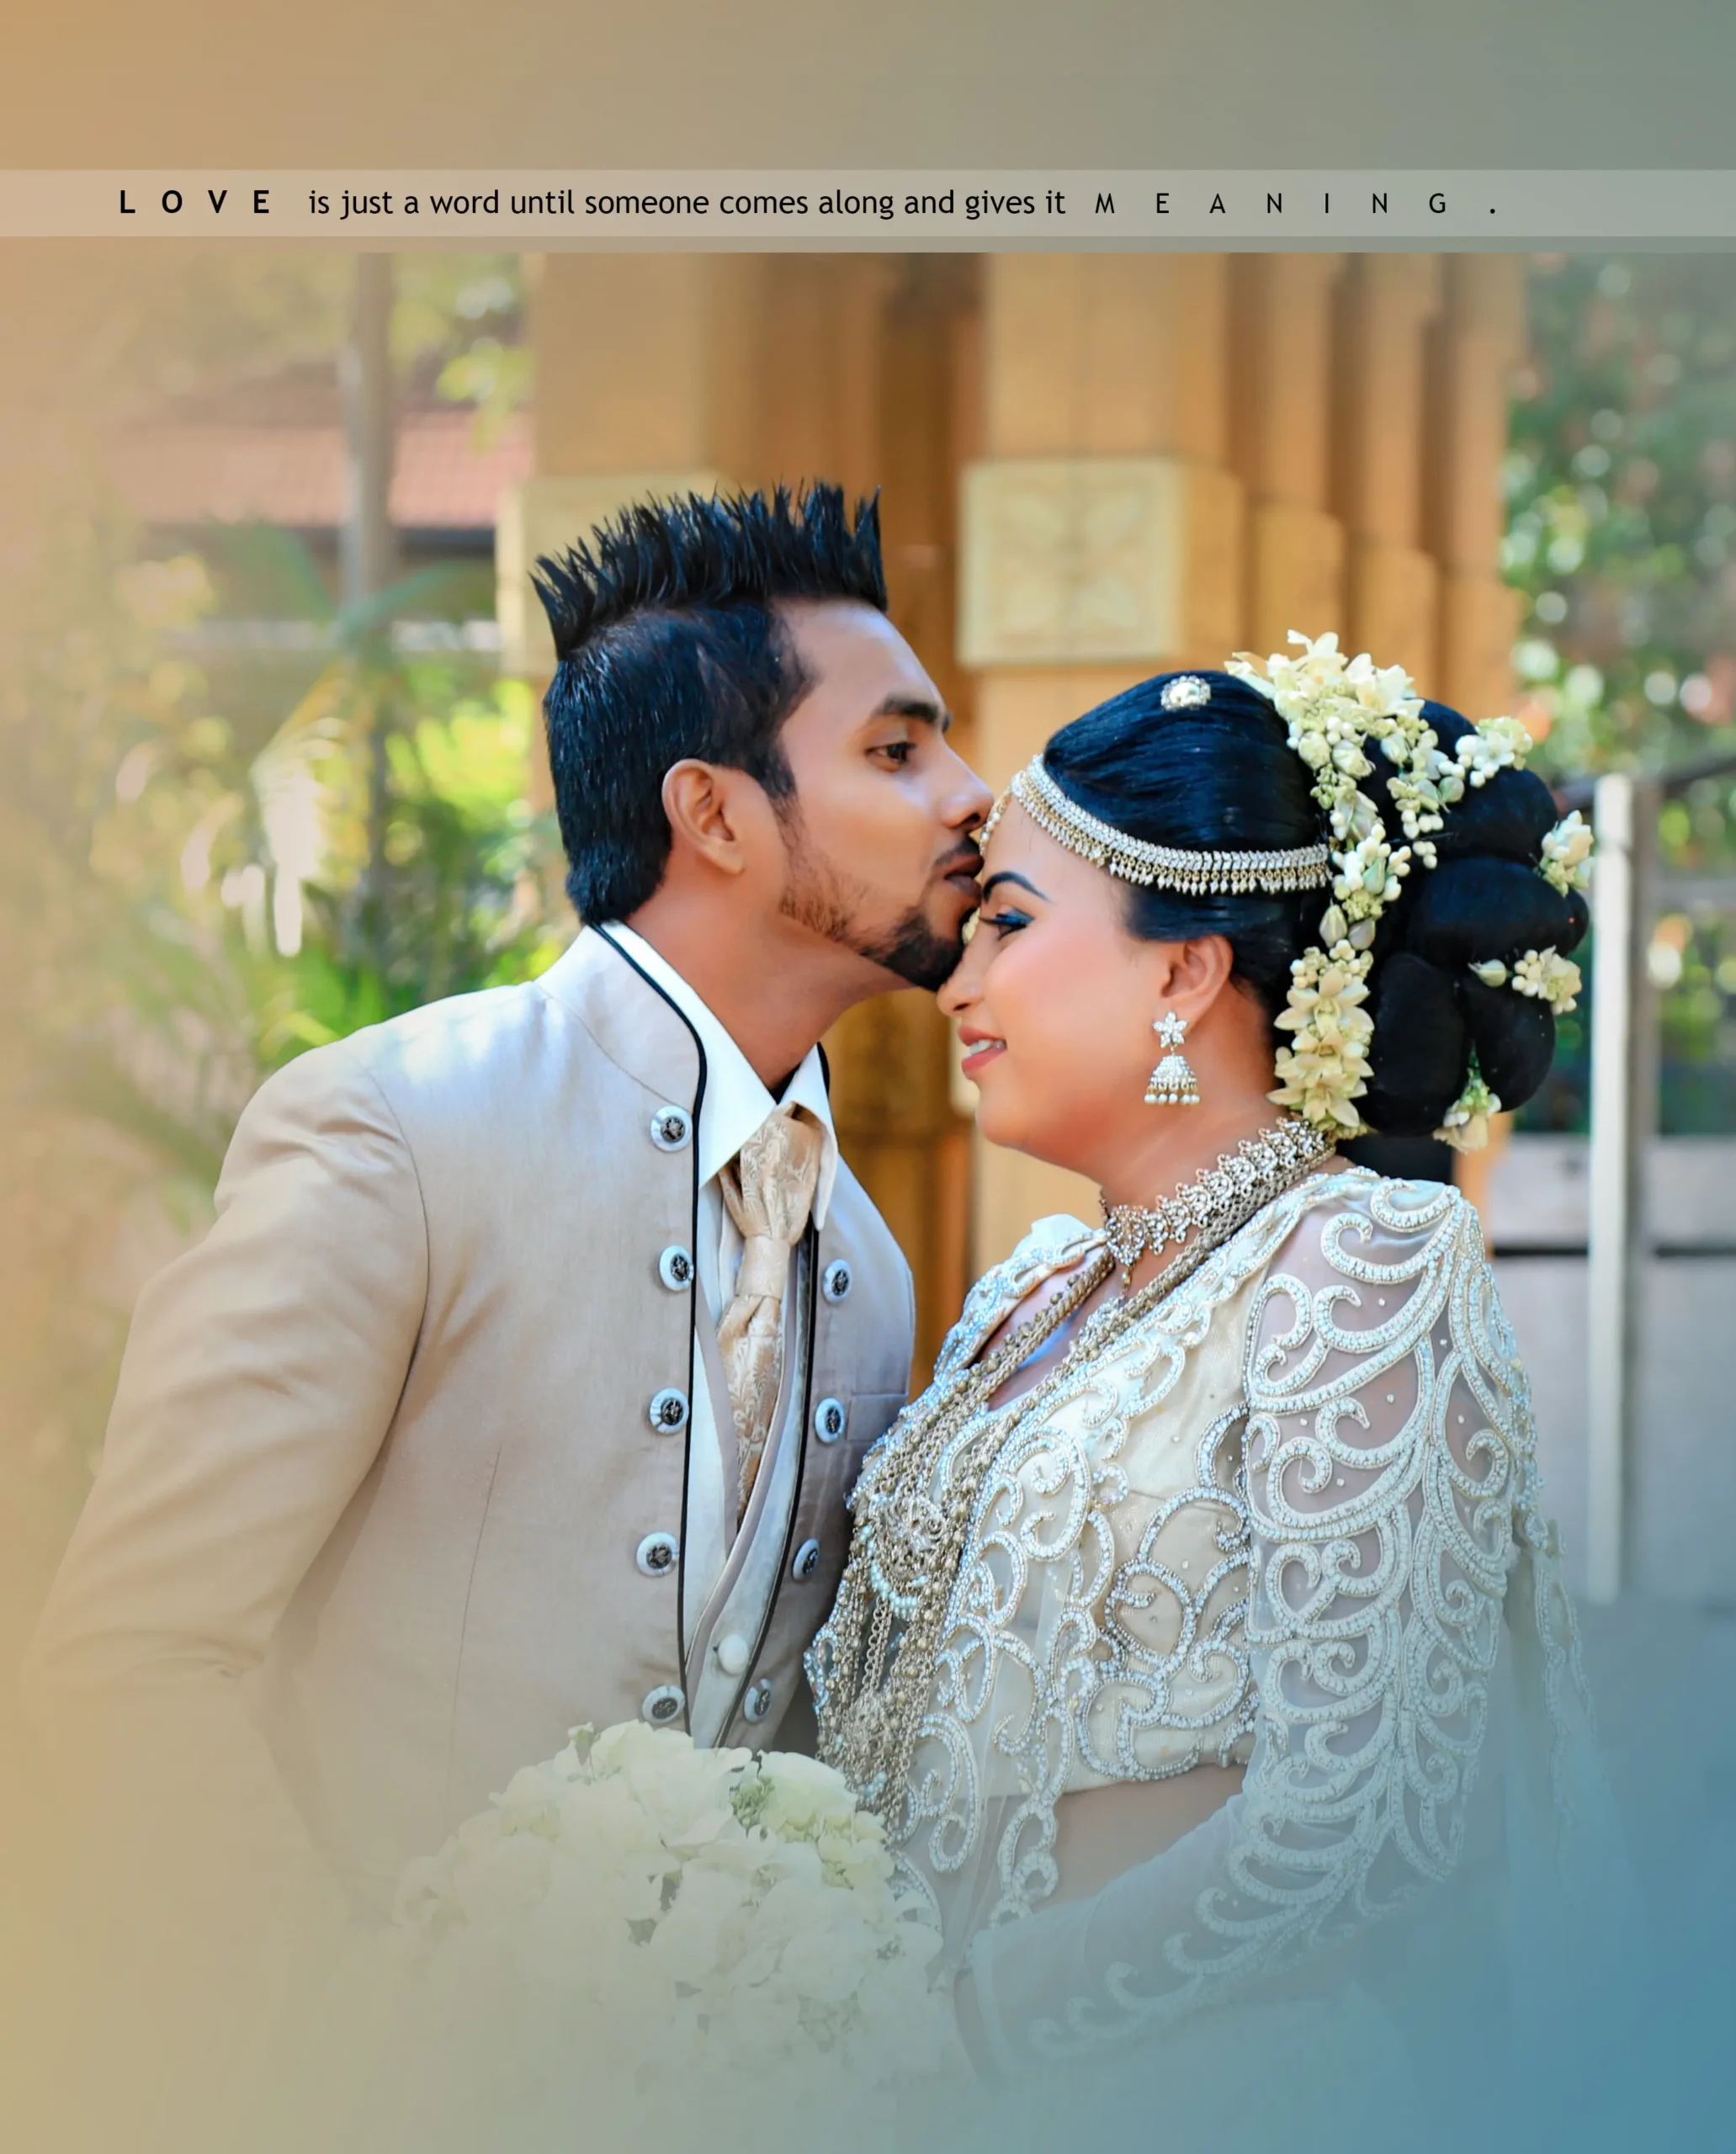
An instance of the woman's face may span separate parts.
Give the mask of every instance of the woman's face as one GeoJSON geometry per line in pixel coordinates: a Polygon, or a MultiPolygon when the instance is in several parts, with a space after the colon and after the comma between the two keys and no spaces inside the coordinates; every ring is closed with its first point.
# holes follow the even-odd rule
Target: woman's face
{"type": "Polygon", "coordinates": [[[965,1072],[979,1089],[979,1124],[990,1141],[1102,1179],[1101,1161],[1113,1158],[1127,1132],[1150,1120],[1143,1094],[1160,1050],[1154,1033],[1178,946],[1139,940],[1125,926],[1126,887],[1047,836],[1016,801],[1009,803],[985,852],[981,910],[958,968],[939,993],[940,1007],[958,1023],[965,1072]]]}

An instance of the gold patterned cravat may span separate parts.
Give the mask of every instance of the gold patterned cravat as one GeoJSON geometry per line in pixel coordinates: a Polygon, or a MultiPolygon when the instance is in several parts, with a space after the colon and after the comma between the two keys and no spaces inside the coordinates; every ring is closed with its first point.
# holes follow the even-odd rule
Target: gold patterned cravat
{"type": "Polygon", "coordinates": [[[782,1379],[783,1302],[794,1249],[806,1229],[823,1153],[820,1131],[800,1110],[780,1110],[768,1117],[719,1175],[724,1201],[744,1243],[735,1289],[720,1321],[718,1340],[735,1423],[739,1456],[738,1522],[746,1506],[770,1430],[782,1379]]]}

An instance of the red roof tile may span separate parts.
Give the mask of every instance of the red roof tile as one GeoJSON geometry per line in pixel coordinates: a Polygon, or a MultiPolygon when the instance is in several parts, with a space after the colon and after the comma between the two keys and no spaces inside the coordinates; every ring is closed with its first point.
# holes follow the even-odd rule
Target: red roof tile
{"type": "MultiPolygon", "coordinates": [[[[300,529],[335,529],[344,518],[347,460],[342,430],[335,424],[289,425],[191,419],[158,425],[135,434],[118,453],[115,474],[124,496],[141,520],[157,526],[260,520],[300,529]]],[[[531,444],[528,419],[517,414],[485,449],[477,446],[475,416],[465,409],[411,411],[399,422],[391,499],[392,522],[403,531],[492,528],[503,491],[531,473],[531,444]]]]}

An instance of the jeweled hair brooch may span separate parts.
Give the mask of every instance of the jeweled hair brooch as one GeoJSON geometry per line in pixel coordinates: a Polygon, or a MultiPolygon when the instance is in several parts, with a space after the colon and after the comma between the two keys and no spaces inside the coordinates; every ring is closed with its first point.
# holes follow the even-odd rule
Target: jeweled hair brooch
{"type": "Polygon", "coordinates": [[[1200,708],[1209,704],[1212,696],[1211,684],[1198,676],[1180,675],[1165,683],[1159,695],[1160,707],[1166,711],[1178,711],[1200,708]]]}

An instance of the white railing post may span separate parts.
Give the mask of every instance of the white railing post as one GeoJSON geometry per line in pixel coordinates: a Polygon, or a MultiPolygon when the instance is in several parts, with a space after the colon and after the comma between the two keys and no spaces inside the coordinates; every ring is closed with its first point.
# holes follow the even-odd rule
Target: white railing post
{"type": "Polygon", "coordinates": [[[1622,1583],[1626,1440],[1630,1391],[1631,1303],[1634,1285],[1632,1211],[1636,1184],[1632,1032],[1635,1004],[1634,781],[1626,773],[1610,773],[1597,782],[1593,813],[1596,841],[1591,900],[1594,941],[1592,972],[1590,1215],[1588,1280],[1587,1594],[1591,1602],[1606,1604],[1617,1599],[1622,1583]]]}

